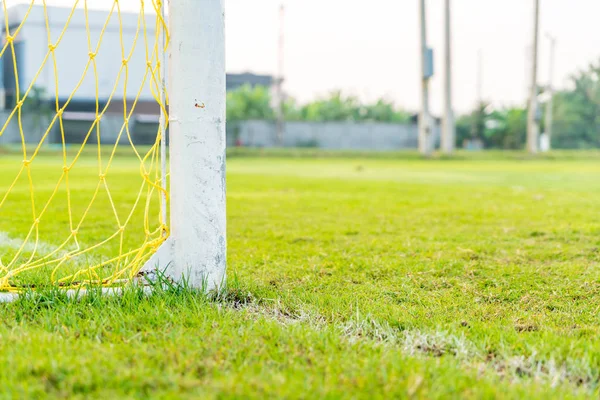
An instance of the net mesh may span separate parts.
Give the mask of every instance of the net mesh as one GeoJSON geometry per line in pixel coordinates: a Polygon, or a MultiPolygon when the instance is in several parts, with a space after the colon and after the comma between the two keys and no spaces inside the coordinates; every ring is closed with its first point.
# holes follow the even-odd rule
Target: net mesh
{"type": "Polygon", "coordinates": [[[73,287],[92,284],[113,285],[132,279],[168,236],[166,208],[167,196],[164,156],[167,104],[166,93],[161,65],[169,41],[161,0],[139,0],[135,10],[124,11],[119,1],[103,0],[103,10],[90,9],[88,1],[73,0],[71,7],[61,8],[33,1],[14,10],[3,1],[4,43],[0,52],[1,76],[7,102],[0,134],[0,210],[0,291],[15,291],[46,285],[73,287]],[[151,135],[141,144],[132,130],[134,124],[143,125],[141,107],[149,106],[163,116],[150,125],[151,135]],[[35,65],[34,49],[39,56],[41,43],[45,51],[40,63],[35,65]]]}

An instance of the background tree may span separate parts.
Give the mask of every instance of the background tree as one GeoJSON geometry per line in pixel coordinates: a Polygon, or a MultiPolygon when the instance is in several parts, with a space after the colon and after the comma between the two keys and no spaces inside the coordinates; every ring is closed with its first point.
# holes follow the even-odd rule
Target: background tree
{"type": "Polygon", "coordinates": [[[359,119],[366,121],[394,123],[406,123],[410,121],[410,115],[408,112],[401,110],[395,108],[394,104],[381,98],[376,103],[363,106],[359,112],[359,119]]]}
{"type": "Polygon", "coordinates": [[[555,98],[553,147],[562,148],[581,148],[600,147],[600,61],[582,70],[570,77],[568,88],[556,93],[555,98]]]}
{"type": "Polygon", "coordinates": [[[524,148],[526,137],[527,115],[527,110],[519,107],[511,107],[492,111],[486,118],[484,133],[484,140],[485,146],[489,148],[508,149],[520,149],[524,148]]]}
{"type": "Polygon", "coordinates": [[[227,93],[227,121],[256,120],[274,120],[275,114],[272,104],[272,99],[270,91],[265,87],[258,86],[253,88],[248,85],[245,85],[238,89],[227,93]]]}
{"type": "Polygon", "coordinates": [[[329,121],[357,121],[360,117],[360,103],[357,98],[350,96],[344,96],[339,90],[331,93],[327,98],[320,99],[306,105],[301,108],[301,119],[307,121],[316,121],[320,122],[329,121]]]}
{"type": "Polygon", "coordinates": [[[29,136],[33,135],[41,137],[48,128],[50,121],[53,108],[44,88],[33,86],[22,106],[22,111],[28,118],[31,122],[31,127],[24,130],[25,135],[29,136]],[[29,131],[30,128],[33,131],[29,131]]]}
{"type": "MultiPolygon", "coordinates": [[[[336,91],[321,99],[299,106],[293,98],[286,98],[283,108],[286,121],[304,121],[325,122],[340,121],[361,122],[370,121],[375,122],[406,123],[410,121],[410,114],[403,110],[396,108],[392,102],[382,99],[370,104],[362,104],[357,97],[343,95],[341,91],[336,91]]],[[[271,94],[268,88],[244,86],[227,94],[227,119],[232,122],[247,120],[274,120],[275,116],[271,94]]]]}

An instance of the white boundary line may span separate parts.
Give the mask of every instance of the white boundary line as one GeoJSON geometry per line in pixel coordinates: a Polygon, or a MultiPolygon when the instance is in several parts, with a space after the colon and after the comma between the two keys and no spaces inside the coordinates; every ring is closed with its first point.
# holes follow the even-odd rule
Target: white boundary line
{"type": "MultiPolygon", "coordinates": [[[[14,302],[20,298],[23,294],[7,292],[0,292],[0,304],[6,304],[14,302]]],[[[126,288],[127,287],[110,287],[106,288],[102,288],[101,291],[102,295],[115,296],[121,296],[126,288]]],[[[87,289],[70,289],[65,292],[69,298],[78,300],[87,295],[88,291],[87,289]]],[[[140,286],[143,290],[145,295],[150,295],[152,292],[152,286],[140,286]]],[[[35,296],[35,291],[27,294],[35,296]]]]}
{"type": "MultiPolygon", "coordinates": [[[[3,247],[14,250],[18,250],[23,244],[23,240],[21,239],[12,238],[7,232],[0,231],[0,251],[3,247]]],[[[58,246],[54,246],[50,244],[42,241],[38,241],[37,250],[36,252],[41,253],[48,253],[54,250],[58,246]]],[[[29,241],[25,246],[23,250],[26,252],[32,252],[36,248],[35,241],[29,241]]]]}

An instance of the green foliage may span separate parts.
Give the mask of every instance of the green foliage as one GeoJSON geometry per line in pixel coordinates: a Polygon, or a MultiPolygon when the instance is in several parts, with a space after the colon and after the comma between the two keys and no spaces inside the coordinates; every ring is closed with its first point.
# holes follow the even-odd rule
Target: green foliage
{"type": "Polygon", "coordinates": [[[493,111],[486,117],[484,135],[485,147],[507,149],[520,149],[524,147],[526,137],[527,112],[524,108],[513,107],[493,111]]]}
{"type": "Polygon", "coordinates": [[[526,133],[526,126],[527,112],[524,108],[514,107],[497,109],[493,109],[490,105],[483,103],[470,115],[462,116],[457,120],[457,145],[462,146],[466,140],[475,139],[481,139],[486,149],[520,149],[524,146],[526,133]]]}
{"type": "Polygon", "coordinates": [[[462,116],[458,118],[456,123],[457,135],[457,146],[465,146],[468,140],[477,140],[482,142],[485,147],[490,147],[489,138],[491,133],[486,129],[491,107],[488,103],[482,102],[477,107],[471,114],[462,116]]]}
{"type": "Polygon", "coordinates": [[[591,65],[585,70],[579,71],[570,78],[570,88],[557,93],[555,99],[555,124],[553,138],[553,146],[563,148],[577,148],[600,147],[600,62],[591,65]]]}
{"type": "MultiPolygon", "coordinates": [[[[356,97],[343,95],[341,92],[337,91],[324,98],[301,106],[292,98],[285,99],[283,107],[285,119],[289,121],[338,122],[342,121],[355,122],[377,122],[404,123],[408,122],[410,117],[407,112],[396,109],[392,103],[382,99],[372,104],[362,104],[356,97]]],[[[227,115],[228,121],[257,120],[273,120],[276,114],[273,108],[271,95],[268,89],[264,87],[254,87],[245,86],[235,91],[229,92],[227,98],[227,115]]]]}
{"type": "Polygon", "coordinates": [[[45,89],[35,86],[30,89],[28,96],[23,102],[22,109],[23,114],[31,121],[31,125],[24,128],[24,133],[26,138],[33,134],[39,136],[47,129],[50,121],[51,115],[54,109],[51,101],[49,100],[45,89]]]}
{"type": "Polygon", "coordinates": [[[361,118],[368,121],[379,122],[402,123],[406,123],[410,121],[410,114],[405,111],[396,109],[393,103],[381,99],[376,102],[377,103],[364,105],[360,110],[361,118]]]}
{"type": "Polygon", "coordinates": [[[248,84],[238,89],[227,93],[227,120],[232,122],[244,120],[272,120],[276,117],[271,105],[272,101],[271,95],[268,88],[259,86],[252,88],[248,84]]]}
{"type": "Polygon", "coordinates": [[[456,146],[459,148],[463,147],[468,140],[472,139],[472,134],[473,116],[472,114],[460,115],[456,120],[456,146]]]}
{"type": "Polygon", "coordinates": [[[486,129],[486,124],[489,114],[489,104],[484,102],[478,104],[476,109],[472,115],[471,136],[473,138],[484,140],[487,138],[486,129]]]}
{"type": "Polygon", "coordinates": [[[398,110],[391,102],[381,99],[372,104],[362,104],[355,96],[345,96],[339,91],[331,93],[328,97],[312,102],[302,107],[300,111],[301,119],[307,121],[316,121],[321,122],[334,121],[367,122],[407,123],[411,117],[406,111],[398,110]]]}
{"type": "Polygon", "coordinates": [[[53,110],[52,104],[49,100],[45,89],[35,86],[31,88],[31,89],[27,97],[24,101],[22,107],[22,111],[32,119],[34,125],[34,129],[38,130],[45,128],[43,125],[50,116],[53,110]]]}
{"type": "MultiPolygon", "coordinates": [[[[552,148],[574,149],[595,148],[600,148],[600,60],[587,68],[578,72],[571,77],[567,89],[555,92],[554,103],[554,119],[552,141],[552,148]]],[[[479,107],[470,115],[461,116],[457,121],[457,144],[461,146],[465,139],[478,137],[483,140],[486,148],[515,149],[523,148],[526,140],[527,109],[520,107],[511,107],[492,110],[487,107],[479,107]]],[[[542,115],[546,112],[545,104],[539,104],[542,115]]],[[[544,130],[544,120],[542,117],[541,126],[542,133],[544,130]]]]}
{"type": "Polygon", "coordinates": [[[340,91],[332,93],[329,97],[323,99],[317,100],[302,107],[301,112],[302,120],[319,122],[330,121],[356,121],[360,119],[360,103],[357,98],[350,96],[343,96],[340,91]]]}
{"type": "Polygon", "coordinates": [[[294,98],[286,98],[283,104],[283,111],[286,121],[298,121],[302,120],[301,110],[294,98]]]}
{"type": "MultiPolygon", "coordinates": [[[[555,93],[554,127],[552,141],[553,148],[579,149],[600,147],[600,61],[573,75],[570,79],[570,87],[555,93]]],[[[301,106],[292,99],[287,99],[284,105],[284,114],[287,121],[312,121],[321,122],[330,121],[407,123],[410,119],[410,114],[395,107],[391,102],[381,99],[371,104],[362,104],[355,96],[347,96],[338,90],[325,97],[301,106]]],[[[466,140],[476,139],[481,140],[486,148],[501,149],[522,149],[526,140],[527,108],[516,106],[494,109],[487,104],[479,104],[474,113],[457,117],[457,146],[463,146],[466,140]]],[[[271,97],[268,89],[244,87],[228,94],[228,121],[255,119],[273,120],[275,116],[271,103],[271,97]]],[[[545,104],[540,104],[541,111],[545,112],[545,104]]],[[[543,132],[543,118],[541,124],[543,132]]]]}
{"type": "Polygon", "coordinates": [[[52,107],[50,102],[48,102],[47,97],[46,89],[35,86],[31,88],[31,89],[27,97],[24,101],[22,107],[23,112],[30,113],[34,116],[49,116],[53,108],[52,107]]]}

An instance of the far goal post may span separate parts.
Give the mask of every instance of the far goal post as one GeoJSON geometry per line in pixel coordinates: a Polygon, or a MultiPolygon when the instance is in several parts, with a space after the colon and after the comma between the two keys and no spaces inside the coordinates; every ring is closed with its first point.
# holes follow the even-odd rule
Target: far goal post
{"type": "Polygon", "coordinates": [[[189,287],[207,290],[219,289],[225,284],[226,270],[226,180],[225,176],[226,154],[226,130],[225,126],[226,102],[225,41],[223,0],[171,0],[168,15],[170,29],[168,77],[170,192],[170,236],[158,251],[145,265],[144,271],[149,272],[157,269],[176,282],[185,282],[189,287]]]}

